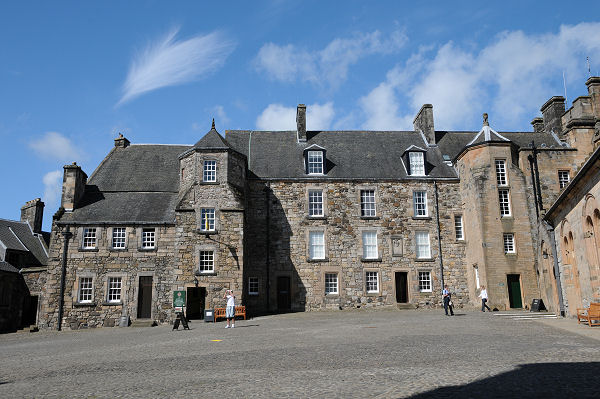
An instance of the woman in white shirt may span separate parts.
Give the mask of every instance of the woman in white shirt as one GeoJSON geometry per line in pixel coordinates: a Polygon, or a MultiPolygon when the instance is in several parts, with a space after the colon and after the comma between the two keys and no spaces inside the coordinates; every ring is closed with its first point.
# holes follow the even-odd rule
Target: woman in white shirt
{"type": "Polygon", "coordinates": [[[227,290],[223,298],[227,300],[226,312],[227,324],[225,328],[235,328],[235,296],[232,290],[227,290]]]}
{"type": "Polygon", "coordinates": [[[482,312],[485,312],[486,307],[490,313],[491,311],[491,309],[487,306],[488,296],[485,286],[481,286],[481,291],[479,297],[481,298],[482,302],[482,306],[481,308],[482,312]]]}

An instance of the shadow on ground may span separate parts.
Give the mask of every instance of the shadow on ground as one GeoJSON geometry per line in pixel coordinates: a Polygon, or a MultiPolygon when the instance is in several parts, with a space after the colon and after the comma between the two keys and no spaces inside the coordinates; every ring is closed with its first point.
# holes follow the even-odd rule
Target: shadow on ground
{"type": "Polygon", "coordinates": [[[519,365],[517,369],[465,385],[443,387],[409,397],[413,399],[436,398],[525,398],[600,398],[600,389],[598,385],[598,379],[600,375],[600,362],[584,362],[580,363],[548,363],[519,365]]]}

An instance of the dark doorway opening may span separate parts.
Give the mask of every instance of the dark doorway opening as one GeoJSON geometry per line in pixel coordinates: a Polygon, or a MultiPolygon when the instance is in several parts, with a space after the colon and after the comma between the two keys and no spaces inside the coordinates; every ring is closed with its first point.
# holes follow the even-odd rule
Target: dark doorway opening
{"type": "Polygon", "coordinates": [[[510,308],[522,308],[522,302],[520,282],[520,274],[507,274],[507,282],[510,308]]]}
{"type": "Polygon", "coordinates": [[[395,272],[396,295],[396,299],[397,303],[408,303],[408,283],[407,272],[395,272]]]}
{"type": "Polygon", "coordinates": [[[290,277],[286,276],[279,276],[277,280],[277,308],[279,312],[287,312],[291,310],[290,280],[290,277]]]}
{"type": "Polygon", "coordinates": [[[26,327],[31,325],[35,325],[37,320],[38,300],[38,296],[29,296],[26,301],[24,301],[23,315],[22,322],[22,327],[26,327]]]}
{"type": "Polygon", "coordinates": [[[152,276],[140,276],[139,279],[138,302],[137,313],[137,318],[142,319],[151,318],[152,292],[152,283],[153,279],[152,276]]]}
{"type": "Polygon", "coordinates": [[[204,318],[205,300],[206,294],[206,288],[202,287],[188,287],[187,290],[186,318],[189,320],[198,320],[204,318]]]}

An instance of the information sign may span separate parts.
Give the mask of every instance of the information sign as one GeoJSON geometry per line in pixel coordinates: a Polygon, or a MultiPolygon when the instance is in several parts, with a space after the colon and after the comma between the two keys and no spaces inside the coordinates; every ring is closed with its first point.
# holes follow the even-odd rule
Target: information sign
{"type": "Polygon", "coordinates": [[[186,291],[180,290],[182,291],[174,291],[173,296],[173,306],[176,308],[181,308],[185,306],[186,304],[186,291]]]}

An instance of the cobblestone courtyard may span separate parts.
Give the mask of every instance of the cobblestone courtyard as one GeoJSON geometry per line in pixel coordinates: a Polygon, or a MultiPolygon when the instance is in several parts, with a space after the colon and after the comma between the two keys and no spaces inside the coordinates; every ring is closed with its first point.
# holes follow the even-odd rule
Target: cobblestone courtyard
{"type": "Polygon", "coordinates": [[[589,327],[565,320],[520,320],[479,312],[460,312],[454,317],[445,317],[442,311],[410,311],[382,310],[305,313],[269,316],[236,322],[236,329],[224,329],[225,323],[191,322],[192,331],[173,331],[169,325],[150,328],[110,328],[94,330],[8,334],[0,336],[0,398],[29,397],[261,397],[320,397],[360,398],[491,397],[598,397],[597,383],[600,372],[600,331],[586,331],[589,327]],[[589,336],[572,333],[578,329],[589,336]],[[559,327],[567,324],[571,331],[559,327]]]}

